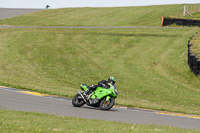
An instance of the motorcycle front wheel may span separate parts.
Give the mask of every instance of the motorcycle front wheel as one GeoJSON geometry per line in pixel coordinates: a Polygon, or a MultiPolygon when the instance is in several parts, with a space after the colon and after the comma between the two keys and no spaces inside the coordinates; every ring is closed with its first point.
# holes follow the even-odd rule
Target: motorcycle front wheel
{"type": "Polygon", "coordinates": [[[112,108],[115,102],[115,100],[112,96],[107,102],[105,97],[104,99],[103,99],[100,104],[100,109],[103,110],[108,110],[112,108]]]}
{"type": "Polygon", "coordinates": [[[72,102],[73,106],[78,107],[80,107],[84,105],[85,103],[85,102],[81,96],[80,94],[77,94],[73,97],[72,102]]]}

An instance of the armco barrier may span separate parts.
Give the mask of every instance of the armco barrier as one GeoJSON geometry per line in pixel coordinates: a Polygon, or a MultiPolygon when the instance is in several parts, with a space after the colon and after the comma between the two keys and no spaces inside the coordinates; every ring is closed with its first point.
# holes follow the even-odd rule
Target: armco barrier
{"type": "Polygon", "coordinates": [[[192,38],[193,40],[194,34],[193,37],[192,36],[188,42],[188,64],[191,69],[196,76],[198,76],[200,73],[200,62],[196,56],[191,52],[191,47],[194,45],[192,44],[191,43],[192,38]]]}
{"type": "Polygon", "coordinates": [[[161,26],[165,26],[173,24],[175,24],[179,26],[200,26],[200,20],[187,19],[183,19],[171,18],[165,18],[163,15],[162,20],[161,26]]]}

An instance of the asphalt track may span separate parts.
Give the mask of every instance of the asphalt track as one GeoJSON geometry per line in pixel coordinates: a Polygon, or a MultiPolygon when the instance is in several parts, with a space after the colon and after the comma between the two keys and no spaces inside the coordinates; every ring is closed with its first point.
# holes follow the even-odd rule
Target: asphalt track
{"type": "Polygon", "coordinates": [[[15,8],[17,9],[13,8],[0,8],[0,20],[8,18],[10,18],[21,15],[30,13],[40,11],[44,9],[19,9],[15,8]]]}
{"type": "MultiPolygon", "coordinates": [[[[125,122],[136,124],[148,124],[161,125],[184,128],[200,130],[200,116],[197,116],[181,114],[162,112],[153,111],[149,110],[133,109],[122,108],[118,107],[114,107],[109,111],[102,111],[97,108],[90,107],[88,106],[84,106],[80,108],[76,108],[72,106],[70,99],[56,97],[52,97],[44,94],[40,94],[35,92],[31,92],[19,90],[11,88],[4,87],[0,87],[0,108],[21,111],[39,112],[57,115],[69,116],[85,118],[94,119],[125,122]]],[[[0,8],[0,20],[3,19],[25,14],[37,11],[41,11],[43,9],[8,9],[0,8]]],[[[162,27],[83,27],[78,27],[56,26],[52,27],[44,26],[0,26],[0,28],[164,28],[162,27]]],[[[174,28],[172,27],[166,27],[169,28],[174,28]]]]}
{"type": "Polygon", "coordinates": [[[92,119],[106,120],[113,121],[117,121],[136,124],[146,124],[163,125],[167,126],[184,128],[200,130],[200,117],[196,116],[192,116],[181,114],[176,114],[177,116],[170,114],[162,112],[158,112],[149,110],[131,109],[117,107],[113,107],[110,111],[103,111],[98,108],[96,108],[85,105],[79,108],[73,106],[70,99],[56,97],[52,97],[44,94],[40,94],[35,92],[24,91],[5,87],[0,86],[0,108],[21,111],[37,112],[58,115],[78,117],[92,119]]]}

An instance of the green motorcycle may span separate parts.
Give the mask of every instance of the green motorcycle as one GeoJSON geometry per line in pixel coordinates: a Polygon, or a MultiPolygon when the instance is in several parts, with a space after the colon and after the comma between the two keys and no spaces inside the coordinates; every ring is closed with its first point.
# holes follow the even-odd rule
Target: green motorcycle
{"type": "Polygon", "coordinates": [[[78,107],[80,107],[87,103],[88,106],[99,107],[100,107],[101,110],[108,110],[112,108],[118,95],[116,87],[113,84],[109,83],[110,87],[109,89],[106,89],[102,87],[98,87],[95,91],[90,90],[89,94],[85,94],[85,90],[86,91],[90,88],[85,84],[81,84],[80,87],[83,91],[78,91],[76,95],[73,97],[72,102],[73,106],[78,107]]]}

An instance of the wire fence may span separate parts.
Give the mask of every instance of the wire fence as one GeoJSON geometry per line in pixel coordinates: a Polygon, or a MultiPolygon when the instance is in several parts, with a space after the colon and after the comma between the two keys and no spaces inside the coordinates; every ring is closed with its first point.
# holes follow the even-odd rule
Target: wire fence
{"type": "Polygon", "coordinates": [[[184,5],[184,7],[183,16],[184,16],[188,15],[192,17],[192,14],[199,12],[200,12],[200,4],[193,4],[191,5],[184,5]]]}

